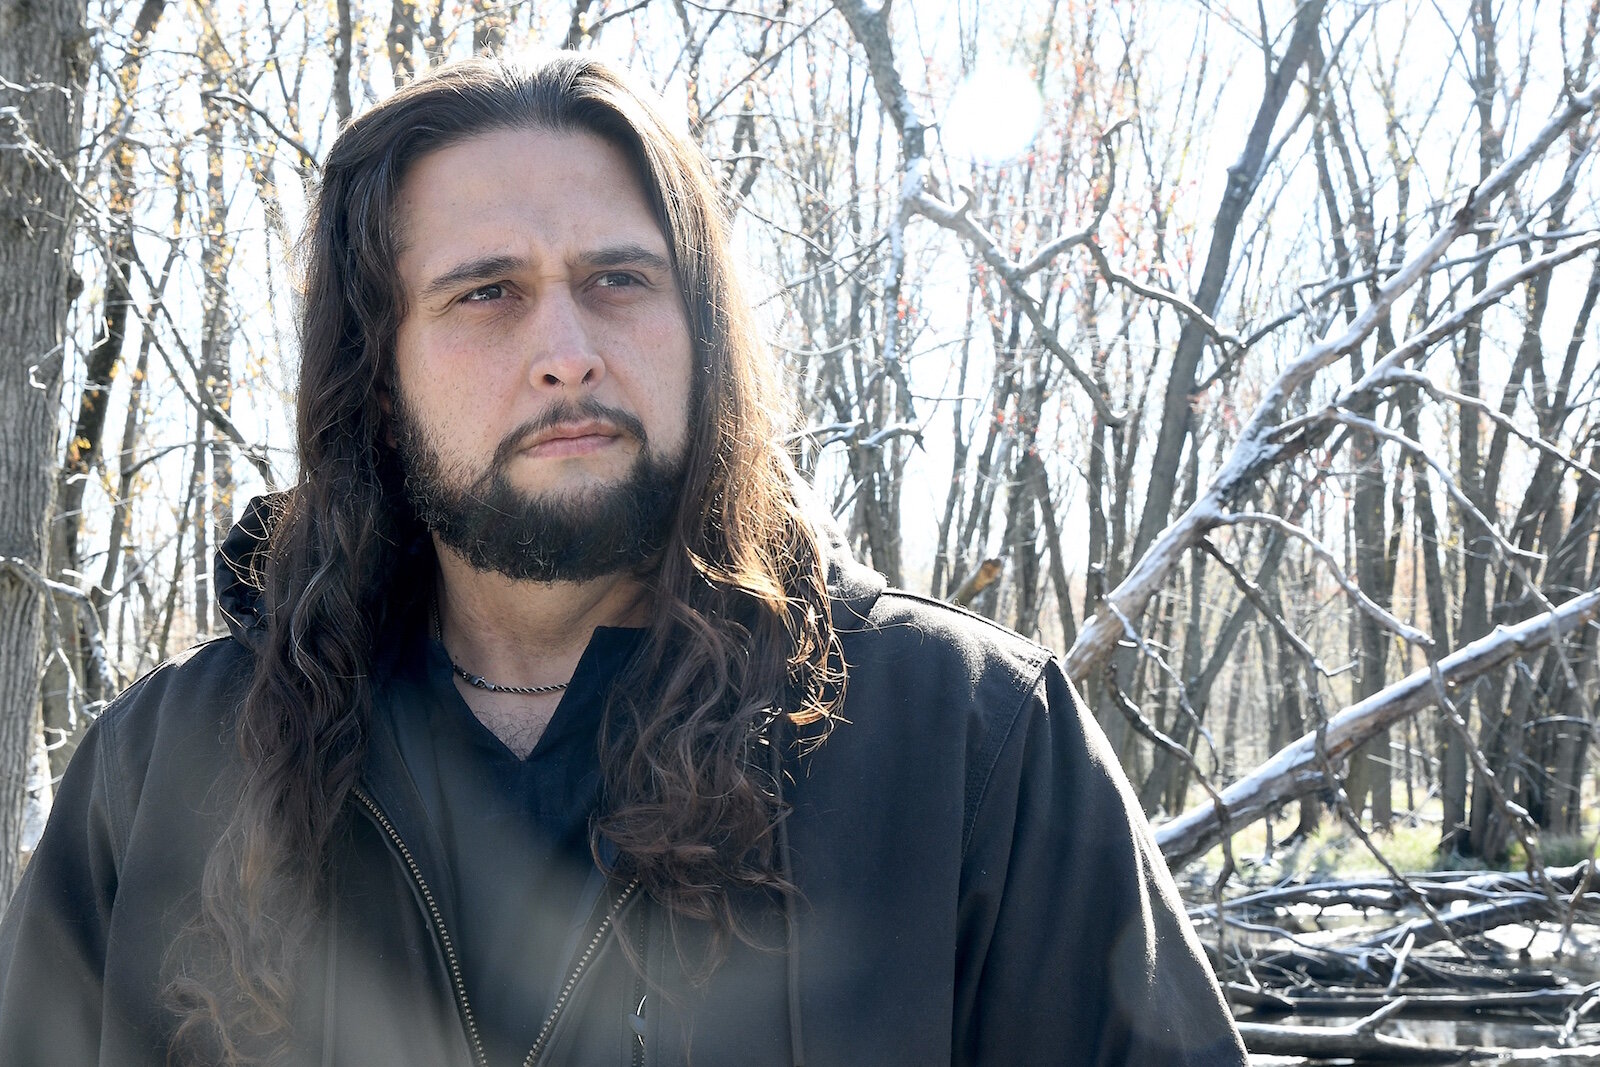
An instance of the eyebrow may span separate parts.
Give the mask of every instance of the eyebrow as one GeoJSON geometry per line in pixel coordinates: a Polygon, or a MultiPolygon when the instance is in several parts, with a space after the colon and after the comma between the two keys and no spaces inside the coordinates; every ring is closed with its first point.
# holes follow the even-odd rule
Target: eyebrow
{"type": "Polygon", "coordinates": [[[671,272],[671,265],[666,258],[644,246],[636,243],[624,243],[581,254],[578,258],[578,264],[592,268],[605,268],[625,266],[639,266],[667,272],[671,272]]]}
{"type": "Polygon", "coordinates": [[[518,271],[527,265],[527,260],[522,257],[499,254],[477,257],[458,264],[434,278],[422,287],[418,294],[419,299],[426,300],[466,283],[490,281],[518,271]]]}
{"type": "MultiPolygon", "coordinates": [[[[427,300],[466,284],[491,281],[522,270],[529,265],[525,257],[501,254],[493,254],[466,260],[432,279],[418,293],[419,300],[427,300]]],[[[627,266],[636,266],[671,273],[671,264],[665,257],[638,243],[624,243],[584,253],[578,257],[578,264],[593,270],[627,266]]]]}

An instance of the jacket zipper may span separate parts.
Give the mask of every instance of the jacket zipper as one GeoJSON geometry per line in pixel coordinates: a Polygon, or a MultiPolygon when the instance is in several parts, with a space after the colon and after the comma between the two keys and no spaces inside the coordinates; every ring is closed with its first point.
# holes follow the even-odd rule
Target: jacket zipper
{"type": "MultiPolygon", "coordinates": [[[[458,957],[435,898],[411,852],[392,823],[366,791],[358,786],[351,789],[354,795],[392,842],[419,891],[425,904],[429,921],[445,956],[460,1017],[477,1067],[488,1067],[487,1058],[466,990],[458,957]]],[[[524,1063],[524,1067],[533,1067],[548,1044],[576,988],[612,929],[613,919],[638,890],[639,881],[636,877],[623,888],[599,924],[595,933],[568,976],[524,1063]]]]}
{"type": "Polygon", "coordinates": [[[642,965],[636,978],[634,991],[635,1001],[634,1015],[637,1019],[637,1041],[634,1047],[631,1067],[646,1067],[646,1028],[644,1010],[648,994],[646,976],[649,958],[648,923],[648,910],[640,906],[637,926],[638,952],[642,965]]]}
{"type": "Polygon", "coordinates": [[[592,938],[577,960],[561,989],[556,1000],[524,1062],[523,1067],[536,1067],[549,1044],[578,984],[599,952],[608,935],[612,932],[614,919],[638,890],[640,882],[635,877],[620,892],[600,922],[592,938]]]}
{"type": "Polygon", "coordinates": [[[477,1067],[489,1067],[479,1032],[467,995],[458,958],[434,896],[411,852],[391,822],[371,797],[361,787],[354,787],[351,792],[368,811],[396,848],[425,903],[430,924],[443,951],[447,964],[460,1017],[477,1067]]]}

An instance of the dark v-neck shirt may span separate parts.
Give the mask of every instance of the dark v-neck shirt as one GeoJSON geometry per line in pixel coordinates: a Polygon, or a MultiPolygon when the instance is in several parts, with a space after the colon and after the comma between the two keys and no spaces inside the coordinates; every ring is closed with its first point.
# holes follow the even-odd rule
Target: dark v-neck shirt
{"type": "Polygon", "coordinates": [[[491,1066],[521,1064],[532,1046],[567,969],[578,926],[588,918],[582,903],[594,869],[588,830],[599,801],[598,733],[611,683],[638,648],[644,631],[601,627],[595,631],[554,714],[533,750],[521,760],[480,722],[457,691],[443,646],[424,631],[417,635],[409,663],[400,666],[389,720],[399,755],[415,787],[422,826],[400,827],[444,891],[438,893],[446,927],[456,943],[467,993],[491,1066]]]}

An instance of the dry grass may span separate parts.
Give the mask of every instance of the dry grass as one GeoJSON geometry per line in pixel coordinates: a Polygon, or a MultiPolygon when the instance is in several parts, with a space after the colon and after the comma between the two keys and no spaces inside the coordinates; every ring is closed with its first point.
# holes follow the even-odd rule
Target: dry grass
{"type": "MultiPolygon", "coordinates": [[[[1369,849],[1341,820],[1327,812],[1312,835],[1286,848],[1281,844],[1294,830],[1298,821],[1298,807],[1290,804],[1282,816],[1271,821],[1272,848],[1268,850],[1268,821],[1262,820],[1240,830],[1231,840],[1237,879],[1253,886],[1290,880],[1359,878],[1385,875],[1385,868],[1369,849]]],[[[1521,844],[1514,843],[1508,859],[1493,865],[1478,858],[1439,854],[1437,849],[1441,827],[1440,802],[1430,799],[1416,811],[1399,817],[1388,829],[1368,833],[1373,846],[1401,873],[1490,868],[1517,870],[1527,865],[1521,844]]],[[[1565,867],[1591,857],[1600,858],[1597,842],[1598,825],[1589,825],[1582,836],[1546,836],[1538,842],[1546,864],[1565,867]]],[[[1224,862],[1220,845],[1183,872],[1183,880],[1195,886],[1212,883],[1224,862]]]]}

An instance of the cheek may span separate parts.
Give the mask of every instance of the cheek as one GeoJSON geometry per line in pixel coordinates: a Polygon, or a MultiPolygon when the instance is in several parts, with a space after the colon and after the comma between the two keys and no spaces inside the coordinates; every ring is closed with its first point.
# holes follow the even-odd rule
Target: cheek
{"type": "Polygon", "coordinates": [[[664,419],[675,434],[675,440],[681,443],[686,442],[693,433],[693,421],[699,417],[699,394],[704,387],[692,349],[686,344],[686,352],[670,361],[670,366],[663,368],[660,390],[664,419]]]}
{"type": "Polygon", "coordinates": [[[684,325],[678,317],[664,312],[600,339],[600,346],[607,354],[610,372],[637,414],[643,418],[656,445],[685,440],[688,434],[688,424],[694,415],[696,364],[684,325]]]}
{"type": "Polygon", "coordinates": [[[497,398],[505,391],[489,382],[482,368],[473,368],[463,357],[465,353],[440,343],[442,339],[419,330],[397,337],[394,378],[413,421],[425,433],[431,445],[444,456],[476,456],[487,447],[497,398]]]}
{"type": "Polygon", "coordinates": [[[396,335],[391,377],[399,392],[404,396],[409,407],[415,412],[425,407],[429,398],[429,384],[435,377],[430,368],[428,339],[417,329],[403,322],[396,335]]]}
{"type": "Polygon", "coordinates": [[[396,373],[401,386],[414,405],[425,404],[436,410],[472,414],[472,423],[479,424],[505,390],[503,361],[487,358],[482,354],[493,347],[473,343],[473,339],[456,330],[416,330],[409,334],[402,332],[397,340],[396,373]]]}

